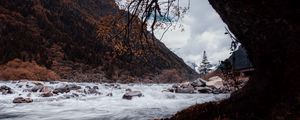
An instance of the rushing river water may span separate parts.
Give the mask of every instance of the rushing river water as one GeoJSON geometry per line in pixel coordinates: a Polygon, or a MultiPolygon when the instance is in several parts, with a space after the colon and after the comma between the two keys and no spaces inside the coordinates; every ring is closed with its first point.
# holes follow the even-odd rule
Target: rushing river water
{"type": "MultiPolygon", "coordinates": [[[[11,102],[14,98],[20,96],[25,97],[30,93],[23,90],[27,87],[34,86],[34,84],[30,81],[14,82],[0,81],[0,86],[5,85],[13,89],[15,94],[0,95],[0,119],[3,120],[125,120],[130,119],[139,120],[170,117],[177,112],[194,104],[221,100],[230,96],[227,94],[220,94],[216,95],[212,94],[182,94],[166,92],[162,92],[162,90],[169,88],[173,85],[169,84],[122,84],[118,87],[111,86],[106,84],[88,83],[71,83],[82,87],[83,90],[87,86],[93,87],[94,86],[98,86],[98,91],[102,93],[102,95],[91,95],[79,93],[76,91],[72,91],[68,93],[45,98],[46,97],[40,97],[40,92],[32,93],[30,97],[34,101],[31,103],[16,104],[11,102]],[[126,88],[141,91],[144,97],[135,97],[131,100],[121,99],[125,92],[126,88]],[[72,97],[66,97],[67,95],[71,95],[75,93],[80,96],[72,97]],[[105,95],[111,92],[113,96],[107,96],[105,95]]],[[[72,84],[70,83],[61,83],[51,84],[47,82],[42,83],[50,88],[54,88],[63,84],[72,84]]]]}

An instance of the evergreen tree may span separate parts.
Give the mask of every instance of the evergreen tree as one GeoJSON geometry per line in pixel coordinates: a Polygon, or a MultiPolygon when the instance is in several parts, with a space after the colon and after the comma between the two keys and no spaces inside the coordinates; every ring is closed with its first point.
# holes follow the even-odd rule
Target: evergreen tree
{"type": "Polygon", "coordinates": [[[208,73],[210,69],[208,68],[211,66],[210,63],[207,58],[206,51],[204,51],[203,54],[202,62],[200,63],[199,72],[202,76],[203,75],[208,73]]]}

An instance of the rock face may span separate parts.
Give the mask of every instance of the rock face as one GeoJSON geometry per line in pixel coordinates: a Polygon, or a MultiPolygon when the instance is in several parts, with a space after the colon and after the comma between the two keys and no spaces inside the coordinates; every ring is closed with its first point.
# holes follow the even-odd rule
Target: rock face
{"type": "MultiPolygon", "coordinates": [[[[193,70],[186,65],[183,61],[167,48],[164,44],[157,40],[147,39],[137,39],[139,34],[132,34],[131,39],[127,39],[123,36],[113,39],[103,37],[103,34],[108,35],[114,35],[113,31],[119,30],[110,23],[114,20],[127,21],[126,17],[122,16],[118,19],[113,19],[120,13],[125,13],[119,9],[113,0],[61,0],[41,0],[25,1],[21,0],[5,1],[0,1],[0,64],[4,64],[16,58],[26,61],[36,61],[38,65],[43,66],[59,75],[56,78],[98,82],[110,79],[122,79],[127,80],[131,78],[126,76],[137,76],[142,77],[147,76],[151,76],[160,72],[165,69],[175,69],[185,77],[190,77],[189,74],[196,74],[193,70]],[[104,28],[113,29],[105,34],[104,28]]],[[[27,76],[18,75],[15,79],[21,79],[27,76]]],[[[6,79],[5,75],[2,79],[6,79]]]]}
{"type": "Polygon", "coordinates": [[[300,68],[300,43],[299,10],[298,1],[288,0],[240,0],[236,1],[232,0],[208,0],[214,9],[218,12],[222,19],[228,26],[231,31],[246,49],[255,70],[248,83],[239,91],[232,95],[230,99],[219,103],[210,103],[192,107],[177,114],[171,119],[192,119],[199,118],[206,116],[204,119],[300,119],[299,112],[300,107],[299,98],[300,84],[298,72],[300,68]]]}
{"type": "Polygon", "coordinates": [[[300,69],[298,62],[300,59],[300,43],[299,39],[300,35],[299,33],[300,29],[299,22],[300,13],[296,1],[288,0],[284,1],[276,0],[251,0],[253,1],[242,0],[237,2],[224,0],[209,0],[212,5],[219,14],[223,20],[229,27],[232,32],[246,49],[255,70],[253,76],[239,94],[232,98],[238,102],[253,103],[238,106],[245,110],[245,114],[249,113],[254,114],[250,111],[255,111],[255,114],[258,119],[273,119],[271,118],[265,118],[271,116],[275,119],[282,118],[288,118],[293,116],[293,114],[297,115],[299,113],[294,113],[292,109],[297,109],[288,107],[283,110],[278,106],[293,106],[293,104],[299,104],[299,101],[295,103],[292,101],[297,101],[295,96],[299,96],[300,86],[299,76],[294,73],[300,69]],[[289,114],[273,114],[282,112],[283,111],[289,114]],[[264,110],[270,110],[268,112],[264,110]]]}

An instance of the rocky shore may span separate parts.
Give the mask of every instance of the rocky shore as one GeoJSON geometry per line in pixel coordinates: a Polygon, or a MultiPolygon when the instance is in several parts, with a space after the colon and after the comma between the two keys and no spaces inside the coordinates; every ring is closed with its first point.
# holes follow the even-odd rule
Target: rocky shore
{"type": "Polygon", "coordinates": [[[235,84],[231,82],[233,81],[226,81],[221,78],[222,77],[216,76],[214,76],[206,80],[199,78],[193,81],[189,82],[178,83],[173,85],[172,86],[172,87],[165,90],[162,90],[166,92],[182,93],[186,93],[193,94],[197,93],[212,94],[230,93],[244,86],[247,81],[247,80],[240,81],[240,83],[236,86],[233,85],[235,84]]]}

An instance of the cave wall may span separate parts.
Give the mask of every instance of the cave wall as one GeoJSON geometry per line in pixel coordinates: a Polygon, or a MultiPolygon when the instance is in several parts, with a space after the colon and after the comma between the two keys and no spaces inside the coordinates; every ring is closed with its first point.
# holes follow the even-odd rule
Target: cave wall
{"type": "Polygon", "coordinates": [[[257,70],[255,72],[258,79],[253,79],[252,81],[258,80],[260,82],[267,82],[276,83],[273,85],[289,86],[293,86],[298,83],[295,73],[299,68],[298,62],[300,58],[300,53],[299,28],[299,9],[294,2],[290,1],[268,0],[243,0],[239,1],[219,0],[208,0],[214,8],[220,15],[222,19],[237,38],[247,50],[251,60],[257,70]],[[262,79],[263,75],[268,78],[262,79]]]}
{"type": "MultiPolygon", "coordinates": [[[[241,102],[240,106],[244,106],[239,109],[247,109],[244,104],[249,104],[249,108],[252,110],[258,109],[258,113],[262,113],[261,116],[269,116],[271,119],[274,113],[269,112],[279,108],[280,104],[285,104],[285,106],[289,106],[287,111],[293,111],[290,113],[297,113],[300,111],[293,109],[296,107],[290,107],[294,104],[297,108],[299,103],[296,98],[299,94],[300,77],[297,74],[300,67],[299,63],[300,59],[299,20],[300,10],[295,1],[289,0],[281,1],[283,0],[241,0],[237,1],[227,0],[208,0],[214,9],[218,12],[222,19],[228,26],[230,30],[246,49],[255,69],[254,74],[247,85],[242,90],[237,92],[237,94],[231,98],[235,98],[241,102]],[[259,109],[264,109],[264,111],[260,111],[259,109]],[[263,113],[267,113],[267,114],[263,115],[263,113]]],[[[284,116],[288,114],[280,113],[284,116]]]]}
{"type": "Polygon", "coordinates": [[[218,102],[213,102],[195,105],[180,112],[173,116],[171,119],[178,120],[196,120],[200,119],[211,120],[274,120],[298,120],[300,117],[300,79],[298,74],[300,67],[300,39],[299,28],[300,10],[299,5],[294,0],[212,0],[208,0],[212,6],[228,26],[231,31],[245,48],[255,70],[248,83],[242,89],[232,93],[229,99],[218,102]]]}

